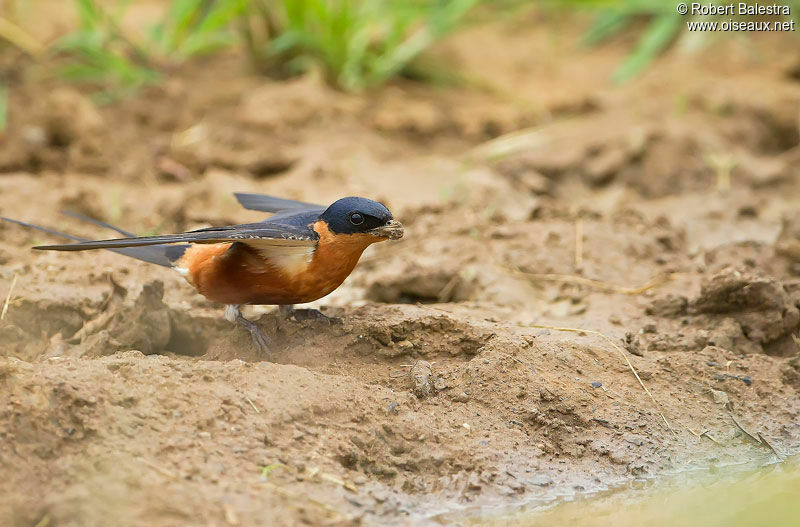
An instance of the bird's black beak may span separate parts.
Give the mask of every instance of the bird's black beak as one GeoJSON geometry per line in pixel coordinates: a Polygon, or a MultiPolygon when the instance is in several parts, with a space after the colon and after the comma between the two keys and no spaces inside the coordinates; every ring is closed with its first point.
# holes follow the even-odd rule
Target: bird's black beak
{"type": "Polygon", "coordinates": [[[366,232],[375,236],[388,238],[393,240],[402,238],[404,231],[403,225],[399,222],[395,220],[390,220],[383,225],[372,229],[366,232]]]}

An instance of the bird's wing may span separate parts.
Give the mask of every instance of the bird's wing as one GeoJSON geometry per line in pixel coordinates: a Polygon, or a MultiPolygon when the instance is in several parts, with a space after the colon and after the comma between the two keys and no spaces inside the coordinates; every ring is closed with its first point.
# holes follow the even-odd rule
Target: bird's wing
{"type": "Polygon", "coordinates": [[[314,231],[305,226],[299,226],[261,222],[221,227],[206,228],[179,234],[138,237],[131,237],[107,240],[87,241],[72,244],[50,245],[33,247],[42,250],[77,251],[95,249],[109,249],[179,243],[202,244],[240,242],[260,249],[267,247],[310,247],[315,246],[319,237],[314,231]]]}
{"type": "Polygon", "coordinates": [[[324,209],[314,209],[310,210],[288,210],[277,213],[264,220],[264,223],[271,224],[277,224],[298,227],[310,226],[320,219],[320,216],[324,209]]]}
{"type": "Polygon", "coordinates": [[[244,208],[257,211],[277,213],[287,211],[307,211],[319,209],[323,210],[327,207],[320,205],[270,196],[261,194],[243,193],[234,193],[236,199],[244,208]]]}
{"type": "Polygon", "coordinates": [[[113,230],[126,237],[135,237],[136,234],[122,229],[104,222],[73,211],[62,210],[61,213],[67,216],[83,221],[111,230],[113,230]]]}

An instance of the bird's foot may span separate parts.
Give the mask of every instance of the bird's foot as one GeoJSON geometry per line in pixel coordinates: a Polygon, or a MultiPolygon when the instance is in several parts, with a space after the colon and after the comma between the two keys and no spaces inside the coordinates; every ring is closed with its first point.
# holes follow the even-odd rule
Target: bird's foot
{"type": "Polygon", "coordinates": [[[297,321],[310,320],[314,320],[326,322],[329,325],[342,323],[342,319],[338,317],[332,317],[327,315],[316,309],[310,309],[306,308],[298,309],[290,305],[280,305],[280,311],[286,318],[292,318],[297,321]]]}
{"type": "Polygon", "coordinates": [[[230,305],[226,307],[226,318],[245,329],[250,334],[254,347],[261,353],[265,355],[271,354],[271,349],[272,344],[271,340],[262,330],[257,324],[245,318],[242,314],[238,305],[230,305]]]}
{"type": "Polygon", "coordinates": [[[271,353],[271,347],[272,343],[270,338],[253,322],[242,317],[238,322],[242,327],[250,333],[253,344],[260,353],[267,355],[271,353]]]}

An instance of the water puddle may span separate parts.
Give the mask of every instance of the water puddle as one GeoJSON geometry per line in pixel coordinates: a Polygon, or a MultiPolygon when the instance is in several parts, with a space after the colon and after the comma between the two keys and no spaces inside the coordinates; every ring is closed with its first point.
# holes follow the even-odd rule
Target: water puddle
{"type": "Polygon", "coordinates": [[[781,462],[764,465],[748,464],[687,472],[647,481],[637,481],[619,489],[606,491],[548,505],[529,506],[512,512],[485,513],[456,522],[465,525],[488,527],[602,526],[627,527],[722,526],[731,527],[772,526],[800,526],[800,455],[781,462]]]}

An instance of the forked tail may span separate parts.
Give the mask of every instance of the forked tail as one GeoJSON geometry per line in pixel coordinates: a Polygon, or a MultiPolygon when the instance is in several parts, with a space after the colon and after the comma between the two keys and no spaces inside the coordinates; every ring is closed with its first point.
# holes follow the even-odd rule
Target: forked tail
{"type": "MultiPolygon", "coordinates": [[[[190,244],[163,244],[138,247],[110,248],[108,250],[139,260],[171,268],[176,261],[180,259],[190,244]]],[[[45,227],[1,216],[0,219],[26,227],[44,232],[48,234],[78,242],[86,242],[88,239],[69,234],[45,227]]],[[[95,219],[73,212],[61,211],[65,215],[91,223],[95,225],[115,231],[125,237],[133,237],[135,234],[95,219]]]]}

